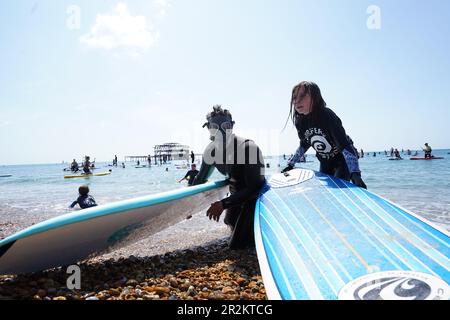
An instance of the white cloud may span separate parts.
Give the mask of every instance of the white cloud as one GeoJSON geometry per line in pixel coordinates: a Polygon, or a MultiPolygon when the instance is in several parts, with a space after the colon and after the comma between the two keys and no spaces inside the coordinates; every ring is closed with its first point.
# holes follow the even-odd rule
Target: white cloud
{"type": "Polygon", "coordinates": [[[137,15],[135,16],[131,15],[126,4],[122,3],[118,3],[111,13],[97,15],[95,24],[89,33],[80,37],[80,42],[90,47],[110,50],[120,48],[127,48],[144,50],[149,48],[154,45],[159,36],[158,32],[154,31],[152,27],[148,22],[146,17],[137,15]]]}
{"type": "Polygon", "coordinates": [[[159,12],[157,13],[161,16],[165,16],[167,12],[167,11],[171,6],[171,2],[170,4],[169,0],[155,0],[154,3],[159,12]]]}

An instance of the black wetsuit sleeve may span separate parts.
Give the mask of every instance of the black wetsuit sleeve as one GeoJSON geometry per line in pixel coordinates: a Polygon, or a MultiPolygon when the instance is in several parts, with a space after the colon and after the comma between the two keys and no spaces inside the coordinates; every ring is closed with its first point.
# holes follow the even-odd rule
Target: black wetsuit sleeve
{"type": "Polygon", "coordinates": [[[226,198],[221,200],[224,210],[232,207],[238,206],[247,201],[257,197],[262,186],[264,182],[264,176],[261,175],[261,168],[257,165],[250,165],[245,171],[245,182],[248,187],[234,193],[230,196],[226,198]]]}
{"type": "Polygon", "coordinates": [[[78,203],[78,200],[74,201],[70,206],[70,208],[74,208],[78,203]]]}
{"type": "Polygon", "coordinates": [[[182,180],[186,179],[189,175],[190,177],[191,171],[188,171],[185,176],[180,180],[182,180]]]}
{"type": "Polygon", "coordinates": [[[353,146],[352,140],[347,135],[340,119],[335,113],[330,110],[329,109],[327,113],[328,117],[328,128],[336,145],[338,149],[342,154],[344,158],[350,173],[356,172],[360,172],[358,161],[358,157],[357,152],[353,146]]]}
{"type": "Polygon", "coordinates": [[[328,109],[326,113],[327,128],[330,133],[333,140],[337,148],[341,153],[350,143],[348,137],[340,119],[334,112],[328,109]]]}
{"type": "MultiPolygon", "coordinates": [[[[232,194],[228,197],[221,200],[224,209],[235,207],[241,205],[245,202],[257,197],[265,181],[264,170],[264,162],[261,154],[258,149],[259,158],[256,164],[245,164],[244,175],[243,177],[246,187],[232,194]]],[[[249,147],[246,147],[248,152],[249,147]]]]}

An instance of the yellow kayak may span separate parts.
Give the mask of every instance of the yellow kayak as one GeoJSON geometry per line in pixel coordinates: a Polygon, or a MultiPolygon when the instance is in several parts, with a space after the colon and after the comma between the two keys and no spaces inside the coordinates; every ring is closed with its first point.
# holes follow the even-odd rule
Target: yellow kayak
{"type": "Polygon", "coordinates": [[[74,175],[70,175],[64,176],[65,179],[76,178],[85,178],[93,176],[104,176],[109,175],[112,173],[110,172],[104,172],[102,173],[88,174],[74,175]]]}

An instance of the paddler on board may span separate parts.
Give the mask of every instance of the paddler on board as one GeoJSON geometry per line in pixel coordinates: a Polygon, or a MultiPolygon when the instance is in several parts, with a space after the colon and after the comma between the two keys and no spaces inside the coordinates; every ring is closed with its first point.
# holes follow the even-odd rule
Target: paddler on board
{"type": "Polygon", "coordinates": [[[89,169],[91,169],[91,165],[90,158],[89,156],[85,156],[85,160],[83,164],[83,173],[86,174],[92,174],[91,170],[89,169]]]}
{"type": "Polygon", "coordinates": [[[431,152],[432,154],[432,150],[431,146],[428,145],[428,143],[423,144],[426,146],[423,149],[423,150],[425,154],[424,158],[425,157],[426,158],[430,158],[432,157],[431,152]]]}

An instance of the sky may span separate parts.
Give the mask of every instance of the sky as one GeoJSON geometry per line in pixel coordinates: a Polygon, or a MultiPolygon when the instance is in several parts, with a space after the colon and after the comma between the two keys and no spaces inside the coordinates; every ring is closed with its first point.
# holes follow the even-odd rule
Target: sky
{"type": "Polygon", "coordinates": [[[450,1],[436,0],[425,1],[303,0],[178,0],[68,1],[6,0],[0,3],[0,164],[58,163],[87,155],[100,161],[111,161],[114,156],[153,154],[153,145],[176,141],[191,146],[195,153],[201,153],[208,142],[208,131],[201,127],[213,105],[220,104],[231,111],[235,123],[235,133],[254,140],[266,155],[294,153],[299,143],[296,132],[290,122],[283,131],[289,113],[291,90],[300,81],[307,80],[317,82],[327,104],[341,119],[345,129],[358,147],[368,151],[395,148],[420,149],[426,141],[435,149],[450,147],[447,130],[450,117],[450,41],[450,1]]]}

